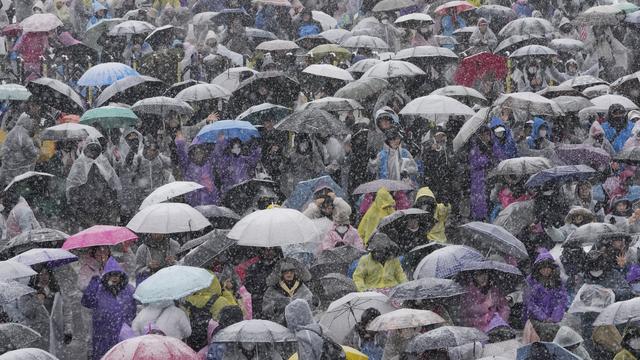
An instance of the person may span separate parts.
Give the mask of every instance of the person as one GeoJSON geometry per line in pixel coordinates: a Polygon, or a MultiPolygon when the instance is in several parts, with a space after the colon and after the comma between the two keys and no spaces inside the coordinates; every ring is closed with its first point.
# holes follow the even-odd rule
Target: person
{"type": "Polygon", "coordinates": [[[216,321],[220,319],[220,314],[222,309],[230,305],[226,298],[222,296],[222,288],[218,278],[211,272],[213,276],[211,283],[207,288],[200,290],[185,298],[185,306],[190,320],[191,334],[184,342],[195,350],[201,349],[207,345],[207,333],[209,324],[212,319],[216,321]]]}
{"type": "Polygon", "coordinates": [[[399,125],[400,121],[398,116],[394,110],[388,106],[383,106],[375,112],[373,128],[367,132],[368,142],[368,148],[377,154],[383,149],[386,138],[386,132],[399,125]]]}
{"type": "Polygon", "coordinates": [[[165,234],[149,234],[143,243],[136,251],[136,282],[139,284],[152,274],[165,267],[176,264],[176,257],[180,249],[180,244],[165,234]]]}
{"type": "Polygon", "coordinates": [[[443,243],[447,243],[447,238],[445,230],[447,221],[450,213],[451,213],[451,205],[438,202],[434,194],[429,187],[422,187],[417,191],[413,207],[426,211],[428,213],[433,214],[434,222],[427,235],[427,240],[443,243]]]}
{"type": "Polygon", "coordinates": [[[323,330],[314,320],[309,304],[303,299],[295,299],[285,307],[284,315],[286,320],[287,327],[295,334],[297,342],[297,352],[299,360],[321,360],[323,355],[323,350],[324,340],[322,336],[323,330]]]}
{"type": "Polygon", "coordinates": [[[401,146],[402,136],[399,131],[392,129],[385,133],[385,142],[382,149],[377,155],[376,159],[372,160],[369,165],[371,171],[375,174],[377,179],[384,179],[400,181],[417,173],[417,167],[410,152],[405,148],[401,146]]]}
{"type": "Polygon", "coordinates": [[[352,246],[360,250],[364,250],[364,244],[357,231],[351,224],[350,218],[351,212],[351,207],[333,210],[333,224],[324,237],[320,246],[319,251],[327,250],[342,246],[352,246]]]}
{"type": "Polygon", "coordinates": [[[530,134],[527,138],[527,142],[530,150],[541,150],[548,149],[554,146],[551,140],[551,133],[549,124],[543,119],[539,117],[535,117],[533,121],[533,126],[530,134]]]}
{"type": "Polygon", "coordinates": [[[259,255],[255,258],[255,262],[249,266],[246,272],[245,283],[245,287],[251,294],[251,298],[253,317],[256,319],[263,319],[263,297],[268,288],[267,282],[267,278],[274,270],[282,257],[282,251],[278,248],[264,248],[259,255]]]}
{"type": "Polygon", "coordinates": [[[557,70],[557,68],[551,65],[548,69],[551,76],[553,78],[560,83],[571,80],[579,76],[584,76],[589,75],[597,77],[600,67],[600,63],[596,63],[586,70],[582,72],[578,72],[578,62],[574,59],[569,59],[564,63],[565,72],[563,73],[557,70]]]}
{"type": "Polygon", "coordinates": [[[488,25],[489,25],[488,21],[484,18],[481,17],[477,22],[477,28],[474,30],[469,39],[469,44],[474,47],[474,52],[477,53],[481,52],[486,51],[492,52],[498,43],[495,35],[488,25]]]}
{"type": "Polygon", "coordinates": [[[452,7],[447,9],[446,13],[441,19],[441,27],[443,36],[453,36],[454,30],[460,29],[466,27],[466,23],[462,17],[457,12],[457,7],[452,7]]]}
{"type": "Polygon", "coordinates": [[[296,25],[295,38],[300,38],[319,34],[323,30],[321,24],[312,17],[312,13],[311,8],[306,7],[299,13],[299,20],[296,25]]]}
{"type": "Polygon", "coordinates": [[[601,124],[596,120],[590,126],[588,138],[584,140],[584,144],[592,145],[592,146],[603,149],[612,156],[616,153],[611,143],[607,137],[605,137],[605,133],[603,128],[601,124]]]}
{"type": "Polygon", "coordinates": [[[158,187],[174,181],[171,171],[172,167],[171,160],[166,156],[161,154],[157,144],[154,139],[148,137],[143,141],[144,148],[141,154],[135,156],[131,165],[134,178],[134,182],[138,188],[143,198],[147,196],[158,187]]]}
{"type": "Polygon", "coordinates": [[[517,157],[517,146],[513,137],[511,129],[498,117],[492,117],[489,126],[492,131],[493,155],[497,162],[503,160],[517,157]]]}
{"type": "Polygon", "coordinates": [[[513,3],[512,8],[518,18],[527,17],[531,17],[533,13],[533,8],[528,2],[528,0],[517,0],[517,1],[513,3]]]}
{"type": "Polygon", "coordinates": [[[351,208],[345,200],[337,196],[330,187],[320,185],[314,192],[314,200],[308,204],[303,214],[311,219],[327,218],[331,219],[337,213],[351,213],[351,208]]]}
{"type": "Polygon", "coordinates": [[[406,282],[407,278],[397,256],[399,248],[386,234],[378,232],[372,237],[370,242],[367,247],[369,253],[361,257],[353,274],[353,280],[359,292],[377,289],[387,289],[406,282]]]}
{"type": "Polygon", "coordinates": [[[220,179],[221,192],[224,193],[233,186],[247,180],[252,178],[257,164],[261,157],[261,150],[257,142],[253,140],[246,144],[246,151],[249,154],[243,154],[243,145],[239,138],[234,138],[229,141],[226,140],[224,134],[221,132],[215,145],[213,154],[216,159],[215,170],[220,179]]]}
{"type": "Polygon", "coordinates": [[[555,336],[553,342],[559,345],[572,353],[580,358],[584,360],[591,360],[591,356],[585,348],[583,344],[584,340],[581,335],[576,332],[575,330],[568,326],[561,326],[555,336]]]}
{"type": "MultiPolygon", "coordinates": [[[[230,326],[243,320],[242,310],[237,306],[229,305],[231,306],[225,306],[220,312],[220,318],[218,323],[211,335],[213,339],[218,332],[230,326]]],[[[230,347],[225,343],[214,343],[209,346],[206,355],[206,360],[223,360],[228,359],[226,354],[230,347]]]]}
{"type": "Polygon", "coordinates": [[[631,322],[626,325],[623,335],[621,346],[621,350],[615,355],[614,360],[636,360],[640,358],[640,326],[638,326],[637,322],[631,322]]]}
{"type": "Polygon", "coordinates": [[[146,335],[153,326],[161,331],[165,336],[169,336],[181,340],[188,338],[191,334],[191,327],[189,319],[185,311],[175,305],[173,301],[162,301],[148,304],[142,309],[132,321],[131,328],[137,335],[146,335]]]}
{"type": "Polygon", "coordinates": [[[599,62],[601,63],[603,70],[601,77],[608,80],[612,80],[616,79],[626,72],[629,66],[629,50],[615,37],[611,28],[609,25],[596,25],[591,27],[584,42],[585,46],[583,51],[588,55],[585,64],[587,65],[599,62]]]}
{"type": "Polygon", "coordinates": [[[537,61],[532,60],[524,63],[521,71],[519,68],[516,74],[515,71],[513,77],[519,92],[537,92],[547,87],[548,85],[547,77],[545,72],[537,61]]]}
{"type": "Polygon", "coordinates": [[[291,302],[297,299],[301,299],[305,301],[309,304],[313,304],[313,295],[305,283],[311,280],[311,275],[303,266],[293,259],[285,258],[280,263],[269,276],[267,280],[268,289],[264,294],[262,305],[262,314],[264,318],[283,325],[285,324],[284,309],[291,302]]]}
{"type": "Polygon", "coordinates": [[[346,337],[344,344],[359,350],[364,354],[368,356],[370,360],[381,360],[385,345],[385,338],[383,333],[367,330],[367,326],[377,317],[381,315],[380,311],[375,308],[367,308],[361,315],[360,320],[346,337]]]}
{"type": "Polygon", "coordinates": [[[387,216],[394,212],[396,204],[396,201],[386,188],[380,188],[376,193],[373,202],[362,218],[358,227],[358,233],[360,237],[366,245],[370,238],[373,234],[382,218],[387,216]]]}
{"type": "Polygon", "coordinates": [[[607,256],[605,251],[592,249],[587,255],[584,273],[584,282],[588,284],[595,284],[610,289],[614,292],[616,301],[622,301],[630,299],[634,296],[630,286],[622,273],[619,269],[615,257],[607,256]]]}
{"type": "Polygon", "coordinates": [[[40,224],[36,218],[33,211],[25,199],[12,189],[9,190],[2,193],[1,204],[8,213],[6,220],[6,235],[7,239],[11,239],[23,233],[33,230],[41,228],[40,224]]]}
{"type": "Polygon", "coordinates": [[[119,342],[118,337],[124,324],[130,326],[136,314],[136,305],[133,296],[134,289],[128,282],[127,275],[113,258],[108,259],[102,277],[94,276],[85,290],[83,294],[81,302],[83,306],[92,310],[93,333],[91,359],[98,360],[110,349],[119,342]]]}
{"type": "Polygon", "coordinates": [[[313,178],[320,176],[324,172],[325,168],[323,161],[315,142],[310,139],[309,135],[305,134],[296,134],[294,141],[294,146],[289,150],[287,165],[288,169],[285,183],[281,184],[285,195],[290,195],[293,191],[298,182],[313,178]]]}
{"type": "Polygon", "coordinates": [[[488,203],[488,195],[486,185],[486,179],[490,168],[491,170],[493,160],[492,153],[490,146],[491,136],[491,130],[487,127],[482,127],[472,142],[471,150],[469,156],[471,185],[470,183],[471,197],[471,212],[470,217],[474,220],[483,220],[487,219],[489,214],[488,203]]]}
{"type": "Polygon", "coordinates": [[[32,138],[35,133],[35,124],[33,119],[26,112],[20,115],[16,124],[7,135],[0,151],[2,162],[0,169],[0,182],[6,186],[16,176],[28,171],[34,170],[39,151],[32,138]]]}
{"type": "Polygon", "coordinates": [[[606,121],[601,125],[605,136],[612,146],[616,153],[622,150],[626,141],[631,137],[634,123],[628,120],[626,115],[627,115],[626,109],[621,104],[612,104],[609,108],[606,121]]]}
{"type": "Polygon", "coordinates": [[[89,20],[86,27],[87,29],[92,26],[104,19],[107,19],[111,17],[108,13],[108,11],[107,7],[100,2],[95,0],[92,4],[93,14],[89,19],[89,20]]]}
{"type": "Polygon", "coordinates": [[[466,295],[462,297],[460,307],[461,311],[460,316],[460,320],[465,326],[474,327],[486,333],[490,328],[491,322],[496,315],[506,321],[510,318],[510,309],[507,303],[505,296],[500,288],[496,277],[492,277],[488,271],[473,271],[464,277],[462,281],[467,291],[466,295]]]}

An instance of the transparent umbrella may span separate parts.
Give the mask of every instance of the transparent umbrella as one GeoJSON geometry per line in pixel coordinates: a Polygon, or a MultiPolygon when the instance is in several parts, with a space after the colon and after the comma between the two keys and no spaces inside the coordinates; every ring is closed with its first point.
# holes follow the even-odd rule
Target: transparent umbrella
{"type": "Polygon", "coordinates": [[[25,295],[35,292],[35,289],[27,286],[16,281],[6,281],[0,280],[0,305],[4,304],[8,304],[16,300],[25,295]]]}

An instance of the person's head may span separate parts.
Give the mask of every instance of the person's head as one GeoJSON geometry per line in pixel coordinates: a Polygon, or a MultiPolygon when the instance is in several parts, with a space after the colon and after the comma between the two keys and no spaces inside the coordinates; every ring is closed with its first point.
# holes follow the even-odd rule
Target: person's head
{"type": "Polygon", "coordinates": [[[577,61],[573,59],[569,59],[565,64],[565,69],[567,74],[571,76],[575,76],[577,74],[578,70],[578,65],[577,61]]]}
{"type": "Polygon", "coordinates": [[[489,273],[485,271],[477,271],[473,273],[473,278],[472,278],[475,285],[480,288],[484,288],[489,286],[490,282],[489,273]]]}
{"type": "Polygon", "coordinates": [[[156,142],[150,139],[147,139],[144,145],[144,149],[143,156],[148,160],[155,160],[158,156],[160,152],[158,146],[156,142]]]}
{"type": "Polygon", "coordinates": [[[499,126],[493,129],[493,131],[495,136],[499,139],[504,139],[506,135],[506,131],[505,127],[501,126],[499,126]]]}
{"type": "Polygon", "coordinates": [[[637,318],[632,320],[627,324],[625,329],[623,333],[622,346],[625,349],[629,351],[637,358],[640,354],[640,325],[638,322],[640,319],[637,318]]]}
{"type": "Polygon", "coordinates": [[[385,141],[388,146],[394,150],[399,148],[402,140],[402,136],[401,136],[400,132],[395,129],[390,129],[386,132],[385,137],[385,141]]]}
{"type": "Polygon", "coordinates": [[[549,278],[553,273],[555,267],[551,263],[545,262],[538,267],[538,274],[543,278],[549,278]]]}
{"type": "Polygon", "coordinates": [[[629,205],[627,201],[618,201],[615,205],[615,212],[619,214],[623,214],[627,212],[629,209],[629,205]]]}
{"type": "Polygon", "coordinates": [[[65,0],[56,0],[55,3],[55,5],[56,9],[60,10],[62,7],[66,5],[64,1],[65,0]]]}
{"type": "Polygon", "coordinates": [[[95,141],[90,143],[86,145],[84,151],[83,150],[84,155],[93,160],[97,159],[99,155],[100,155],[102,151],[102,147],[99,142],[95,141]]]}
{"type": "Polygon", "coordinates": [[[264,97],[265,97],[269,94],[269,90],[266,86],[262,85],[261,84],[258,88],[258,94],[264,97]]]}
{"type": "Polygon", "coordinates": [[[488,27],[488,21],[484,18],[480,18],[477,23],[478,28],[481,33],[483,34],[487,31],[488,27]]]}
{"type": "Polygon", "coordinates": [[[285,269],[287,270],[283,270],[281,276],[283,281],[287,282],[291,282],[295,280],[296,276],[295,270],[293,269],[285,269]]]}
{"type": "Polygon", "coordinates": [[[478,131],[478,138],[481,142],[485,144],[489,144],[491,140],[491,130],[489,127],[483,126],[485,127],[481,127],[478,131]]]}
{"type": "Polygon", "coordinates": [[[320,206],[321,215],[331,218],[333,214],[334,210],[334,205],[333,200],[329,197],[325,197],[324,200],[320,206]]]}
{"type": "Polygon", "coordinates": [[[606,27],[602,25],[594,25],[592,28],[593,33],[595,36],[599,36],[604,34],[605,30],[606,27]]]}
{"type": "Polygon", "coordinates": [[[262,125],[264,129],[264,130],[268,132],[273,130],[274,128],[275,123],[274,119],[270,117],[263,118],[262,125]]]}
{"type": "Polygon", "coordinates": [[[190,160],[196,165],[201,166],[205,163],[210,152],[208,146],[204,144],[194,145],[190,146],[188,155],[190,160]]]}
{"type": "Polygon", "coordinates": [[[617,129],[621,129],[625,126],[627,121],[626,116],[626,109],[620,104],[613,104],[609,107],[608,116],[608,121],[610,125],[617,129]]]}
{"type": "Polygon", "coordinates": [[[108,246],[97,246],[95,247],[91,247],[89,250],[89,255],[103,265],[105,264],[111,255],[111,252],[108,246]]]}
{"type": "Polygon", "coordinates": [[[261,253],[260,256],[262,262],[268,263],[272,263],[276,260],[281,256],[281,252],[280,250],[276,248],[272,248],[268,247],[269,248],[263,248],[261,253]]]}
{"type": "Polygon", "coordinates": [[[114,129],[110,129],[109,134],[109,139],[112,145],[117,145],[120,143],[121,133],[120,129],[116,128],[112,128],[114,129]]]}
{"type": "Polygon", "coordinates": [[[586,200],[590,200],[592,196],[592,186],[590,182],[588,181],[584,181],[577,184],[577,193],[580,199],[586,200]]]}
{"type": "Polygon", "coordinates": [[[242,151],[242,144],[240,140],[241,139],[235,138],[233,139],[232,139],[230,143],[229,148],[230,153],[234,156],[240,156],[240,155],[242,151]]]}
{"type": "Polygon", "coordinates": [[[307,154],[311,149],[312,144],[311,143],[309,138],[308,135],[304,134],[298,134],[295,139],[296,145],[296,151],[301,154],[307,154]]]}
{"type": "Polygon", "coordinates": [[[407,228],[410,230],[416,230],[419,228],[420,224],[419,220],[418,218],[414,216],[410,216],[407,220],[407,228]]]}

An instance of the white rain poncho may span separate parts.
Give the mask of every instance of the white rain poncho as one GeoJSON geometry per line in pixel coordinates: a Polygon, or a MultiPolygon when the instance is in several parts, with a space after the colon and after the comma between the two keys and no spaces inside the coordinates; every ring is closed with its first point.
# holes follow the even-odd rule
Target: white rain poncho
{"type": "Polygon", "coordinates": [[[69,199],[70,193],[70,189],[78,187],[87,183],[88,179],[88,176],[93,165],[95,165],[111,189],[120,192],[122,188],[120,181],[115,171],[105,156],[101,153],[96,159],[92,159],[85,155],[85,151],[88,145],[93,144],[101,145],[96,138],[88,138],[84,146],[81,154],[73,164],[66,181],[66,191],[67,199],[69,199]]]}
{"type": "Polygon", "coordinates": [[[284,312],[286,320],[287,326],[292,332],[295,332],[298,346],[297,347],[298,358],[301,360],[319,360],[322,354],[324,341],[321,336],[322,330],[320,326],[313,319],[312,312],[307,301],[300,299],[296,299],[287,305],[284,312]]]}
{"type": "Polygon", "coordinates": [[[2,167],[0,167],[0,180],[5,184],[9,183],[14,177],[28,171],[34,170],[35,164],[39,150],[35,145],[30,134],[34,126],[33,119],[24,112],[19,118],[15,126],[8,134],[0,152],[2,160],[2,167]]]}
{"type": "Polygon", "coordinates": [[[167,301],[163,302],[153,303],[146,306],[141,310],[133,321],[131,326],[134,332],[138,335],[146,335],[154,326],[161,331],[167,336],[173,337],[181,340],[188,338],[191,334],[191,328],[189,319],[184,311],[173,304],[173,301],[167,301]]]}

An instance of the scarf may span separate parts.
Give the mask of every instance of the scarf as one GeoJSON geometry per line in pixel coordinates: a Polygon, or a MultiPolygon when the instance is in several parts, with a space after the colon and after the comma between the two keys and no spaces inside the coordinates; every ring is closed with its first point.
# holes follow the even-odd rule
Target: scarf
{"type": "Polygon", "coordinates": [[[294,296],[295,292],[298,288],[300,286],[300,282],[296,280],[293,285],[292,287],[287,286],[287,284],[283,281],[281,281],[280,280],[279,285],[283,291],[284,290],[287,295],[291,298],[294,296]]]}

